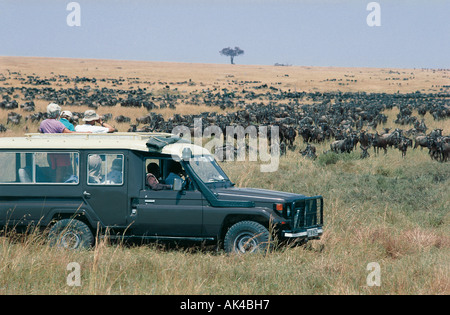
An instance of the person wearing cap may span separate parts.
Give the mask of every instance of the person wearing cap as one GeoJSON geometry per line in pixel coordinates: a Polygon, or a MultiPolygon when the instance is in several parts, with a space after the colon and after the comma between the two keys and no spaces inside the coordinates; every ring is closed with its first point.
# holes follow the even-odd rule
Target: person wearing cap
{"type": "Polygon", "coordinates": [[[87,110],[84,114],[83,122],[84,120],[85,124],[83,125],[77,125],[75,128],[76,132],[81,132],[102,133],[112,133],[116,131],[115,128],[108,124],[103,122],[99,115],[93,110],[87,110]],[[97,123],[101,126],[95,126],[96,122],[97,123]]]}
{"type": "Polygon", "coordinates": [[[104,179],[102,173],[102,160],[99,155],[95,154],[93,155],[89,155],[88,162],[89,169],[88,170],[88,180],[89,184],[100,184],[104,182],[104,179]]]}
{"type": "Polygon", "coordinates": [[[39,129],[39,132],[44,133],[72,133],[74,132],[66,128],[66,126],[61,122],[56,119],[59,118],[61,110],[60,106],[54,103],[50,103],[47,107],[47,114],[48,118],[41,122],[39,129]]]}
{"type": "Polygon", "coordinates": [[[75,132],[75,128],[71,121],[73,117],[73,114],[69,111],[62,111],[60,115],[60,122],[63,123],[66,128],[71,131],[75,132]]]}

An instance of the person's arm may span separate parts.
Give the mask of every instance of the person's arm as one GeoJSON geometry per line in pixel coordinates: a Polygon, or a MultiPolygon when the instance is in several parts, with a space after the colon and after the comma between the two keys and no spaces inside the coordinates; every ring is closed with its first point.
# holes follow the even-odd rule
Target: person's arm
{"type": "Polygon", "coordinates": [[[107,128],[108,128],[108,133],[112,133],[116,131],[116,129],[110,125],[106,123],[103,122],[102,119],[99,119],[98,121],[101,126],[107,128]]]}
{"type": "Polygon", "coordinates": [[[159,182],[153,174],[147,174],[147,185],[153,190],[159,190],[172,189],[172,185],[167,185],[159,183],[159,182]]]}
{"type": "Polygon", "coordinates": [[[63,131],[63,133],[92,133],[89,131],[85,132],[81,132],[71,131],[69,129],[65,128],[63,131]]]}

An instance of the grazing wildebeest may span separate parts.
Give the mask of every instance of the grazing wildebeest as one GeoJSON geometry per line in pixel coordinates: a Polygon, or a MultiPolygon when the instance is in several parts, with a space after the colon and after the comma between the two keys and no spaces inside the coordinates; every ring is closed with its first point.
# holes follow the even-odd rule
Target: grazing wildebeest
{"type": "Polygon", "coordinates": [[[121,115],[117,117],[116,116],[115,121],[118,123],[128,123],[132,120],[130,118],[122,115],[121,115]]]}
{"type": "Polygon", "coordinates": [[[440,150],[441,152],[441,161],[444,162],[448,162],[446,161],[450,160],[450,142],[444,142],[446,143],[442,143],[441,146],[440,150]]]}
{"type": "Polygon", "coordinates": [[[443,162],[445,162],[449,160],[450,160],[450,143],[447,143],[443,144],[442,152],[443,162]]]}
{"type": "Polygon", "coordinates": [[[13,112],[9,112],[11,113],[8,113],[7,124],[12,123],[10,124],[16,125],[20,124],[21,118],[22,120],[22,115],[13,112]]]}
{"type": "Polygon", "coordinates": [[[416,136],[415,139],[414,147],[413,148],[415,149],[420,146],[421,150],[425,147],[426,148],[430,147],[429,146],[429,138],[427,136],[423,135],[418,135],[420,136],[416,136]]]}
{"type": "Polygon", "coordinates": [[[406,155],[407,149],[408,147],[412,147],[412,140],[408,138],[404,137],[403,136],[400,140],[400,141],[397,146],[397,147],[402,153],[402,154],[403,159],[406,155]]]}
{"type": "Polygon", "coordinates": [[[108,114],[105,114],[101,116],[103,122],[108,122],[111,118],[112,120],[113,115],[110,113],[106,113],[108,114]]]}
{"type": "Polygon", "coordinates": [[[136,122],[139,124],[150,124],[152,120],[151,116],[150,115],[146,115],[146,116],[136,118],[136,122]]]}
{"type": "Polygon", "coordinates": [[[290,147],[292,147],[294,142],[297,135],[296,129],[291,126],[287,127],[282,130],[284,139],[286,139],[290,147]]]}
{"type": "Polygon", "coordinates": [[[317,158],[316,151],[316,147],[308,143],[306,149],[300,152],[302,156],[315,160],[317,158]]]}
{"type": "Polygon", "coordinates": [[[220,147],[216,147],[215,150],[214,154],[217,160],[222,161],[233,160],[231,161],[236,160],[239,155],[240,151],[240,150],[235,147],[234,146],[229,144],[226,144],[220,147]]]}
{"type": "Polygon", "coordinates": [[[375,135],[372,142],[372,146],[374,147],[374,152],[378,153],[379,149],[382,148],[384,149],[384,153],[387,154],[387,147],[390,146],[390,147],[394,146],[398,144],[400,140],[400,132],[397,130],[391,133],[387,133],[380,135],[377,132],[375,135]]]}
{"type": "Polygon", "coordinates": [[[330,144],[330,150],[336,153],[342,153],[346,152],[349,153],[352,151],[353,147],[353,143],[351,138],[346,138],[346,139],[334,141],[334,142],[330,144]]]}
{"type": "Polygon", "coordinates": [[[359,138],[359,143],[364,147],[368,147],[370,146],[370,142],[371,140],[370,136],[365,130],[361,131],[359,138]]]}

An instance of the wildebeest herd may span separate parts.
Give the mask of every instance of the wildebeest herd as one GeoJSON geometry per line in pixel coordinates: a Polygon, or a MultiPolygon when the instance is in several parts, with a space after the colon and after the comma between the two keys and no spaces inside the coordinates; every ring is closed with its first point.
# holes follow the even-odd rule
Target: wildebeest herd
{"type": "MultiPolygon", "coordinates": [[[[0,87],[0,110],[7,111],[7,120],[0,125],[0,132],[5,132],[9,125],[18,125],[29,122],[39,122],[46,118],[46,112],[36,112],[35,100],[54,102],[70,110],[80,106],[84,106],[105,111],[109,108],[117,106],[128,108],[146,108],[149,114],[142,117],[133,118],[122,115],[115,117],[110,113],[103,114],[104,121],[113,120],[117,123],[126,124],[129,132],[170,132],[178,125],[193,127],[195,118],[202,118],[202,128],[212,125],[218,126],[225,132],[227,126],[264,126],[277,125],[280,129],[280,146],[282,155],[288,150],[297,150],[294,141],[300,136],[306,148],[300,149],[299,154],[313,159],[317,157],[317,151],[314,144],[330,141],[330,149],[324,152],[349,153],[360,147],[362,158],[370,157],[371,147],[376,155],[381,148],[385,154],[388,148],[396,148],[401,151],[402,156],[406,156],[408,148],[427,148],[431,158],[443,162],[448,161],[450,157],[450,136],[442,133],[442,129],[429,130],[423,117],[428,114],[436,121],[443,121],[450,118],[450,96],[448,92],[428,93],[417,92],[400,94],[353,92],[300,92],[282,89],[276,86],[263,84],[259,81],[243,82],[234,82],[234,88],[223,88],[215,87],[187,92],[178,91],[179,86],[196,86],[192,80],[180,82],[153,82],[152,85],[160,85],[160,89],[155,94],[154,89],[134,87],[140,83],[138,78],[118,79],[72,78],[56,75],[50,79],[33,76],[21,77],[20,73],[13,73],[16,80],[26,81],[22,87],[4,86],[0,87]],[[175,114],[167,119],[155,110],[167,108],[176,109],[184,104],[209,106],[212,110],[198,115],[186,114],[175,114]],[[403,127],[394,129],[384,128],[388,118],[384,111],[395,108],[399,109],[397,119],[393,122],[403,127]],[[64,88],[64,84],[83,84],[82,89],[77,86],[64,88]],[[120,87],[127,81],[134,86],[127,89],[120,87]],[[109,83],[113,87],[98,87],[100,82],[109,83]],[[219,108],[227,113],[221,114],[217,112],[219,108]],[[28,114],[15,112],[19,109],[28,114]]],[[[75,122],[84,116],[82,112],[73,111],[75,122]]]]}

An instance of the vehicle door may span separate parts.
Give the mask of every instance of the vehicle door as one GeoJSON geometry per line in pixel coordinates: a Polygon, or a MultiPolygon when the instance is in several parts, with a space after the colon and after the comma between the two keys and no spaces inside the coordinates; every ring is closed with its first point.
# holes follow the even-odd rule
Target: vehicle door
{"type": "Polygon", "coordinates": [[[81,203],[77,196],[80,196],[79,177],[79,153],[72,151],[12,151],[0,153],[0,188],[1,192],[0,203],[0,224],[7,224],[13,227],[17,225],[26,225],[39,222],[53,209],[73,208],[73,204],[81,203]]]}
{"type": "MultiPolygon", "coordinates": [[[[203,197],[200,191],[193,185],[187,185],[180,191],[175,191],[172,189],[165,189],[155,190],[146,184],[144,184],[140,192],[138,205],[136,207],[136,213],[132,227],[135,234],[151,236],[186,237],[200,237],[202,233],[203,207],[203,197]]],[[[145,159],[145,171],[150,163],[158,164],[160,170],[160,174],[155,174],[160,184],[164,183],[164,179],[170,175],[169,166],[175,162],[170,159],[145,159]]]]}
{"type": "Polygon", "coordinates": [[[128,209],[127,178],[125,175],[127,163],[127,156],[126,152],[113,152],[103,153],[99,152],[86,154],[84,157],[86,165],[86,173],[83,182],[83,197],[85,201],[93,210],[105,226],[114,227],[121,227],[126,226],[128,209]]]}

